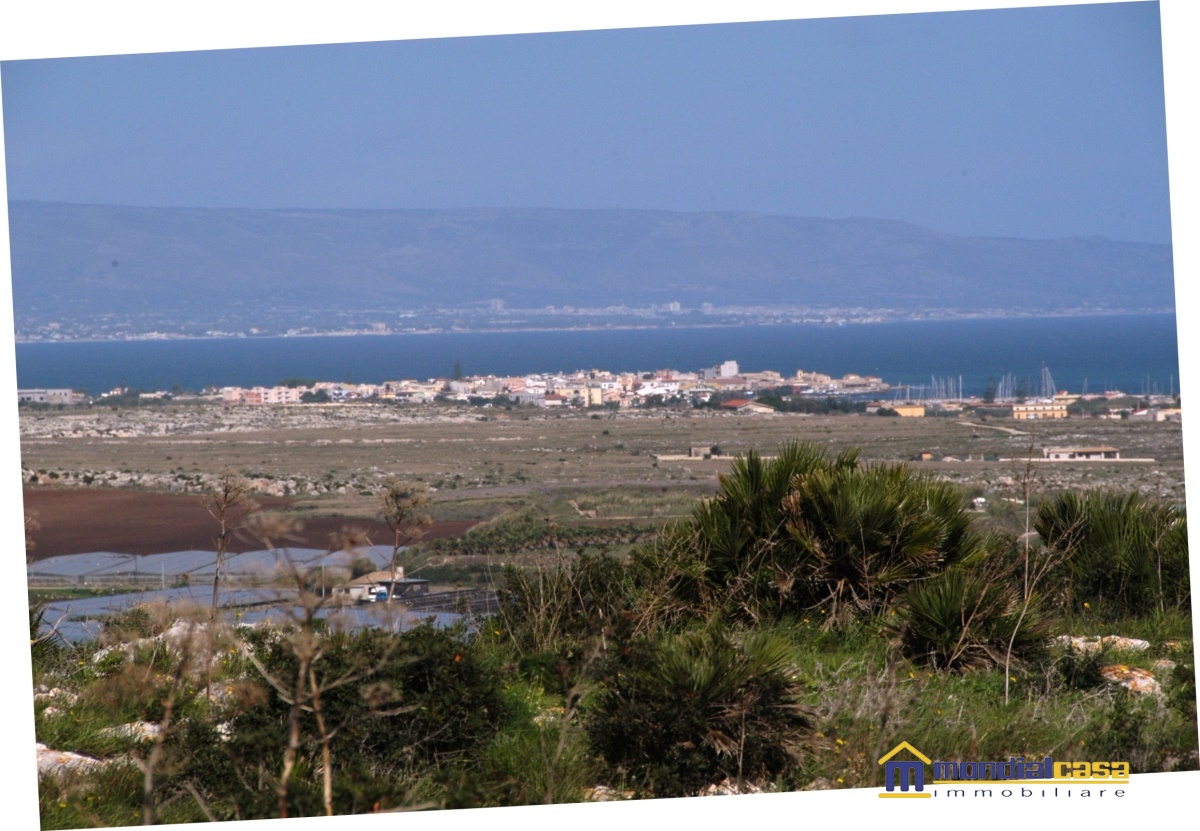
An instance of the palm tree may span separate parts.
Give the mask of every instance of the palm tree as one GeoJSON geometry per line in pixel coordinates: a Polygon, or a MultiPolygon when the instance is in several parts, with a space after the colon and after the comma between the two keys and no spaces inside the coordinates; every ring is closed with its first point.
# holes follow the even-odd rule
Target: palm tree
{"type": "Polygon", "coordinates": [[[792,674],[790,642],[778,635],[764,631],[735,638],[712,628],[630,644],[608,666],[588,727],[593,744],[610,763],[628,770],[631,782],[644,786],[656,797],[684,796],[727,779],[737,783],[769,781],[793,763],[811,728],[810,714],[799,703],[803,690],[792,674]]]}
{"type": "Polygon", "coordinates": [[[1044,646],[1048,635],[1048,622],[1040,617],[1031,597],[1028,603],[1019,595],[1016,558],[1003,556],[1002,546],[1012,546],[1012,540],[996,536],[984,543],[994,553],[968,564],[960,564],[910,587],[889,626],[904,651],[913,658],[925,661],[940,669],[959,670],[1003,665],[1006,677],[1013,659],[1019,660],[1035,654],[1044,646]]]}
{"type": "Polygon", "coordinates": [[[681,605],[691,602],[695,613],[708,613],[722,607],[749,618],[820,608],[830,626],[886,608],[904,588],[954,564],[982,556],[983,546],[955,487],[914,473],[905,465],[860,466],[854,449],[835,456],[812,444],[787,444],[774,459],[764,460],[754,452],[736,459],[715,497],[698,505],[689,521],[669,529],[634,556],[645,583],[671,595],[681,605]]]}
{"type": "Polygon", "coordinates": [[[959,563],[982,555],[982,538],[972,530],[970,517],[962,507],[962,495],[952,486],[915,473],[905,465],[878,465],[873,467],[818,471],[795,481],[793,491],[784,499],[788,535],[798,554],[796,559],[811,603],[825,609],[830,626],[857,616],[876,613],[890,605],[909,585],[959,563]]]}
{"type": "Polygon", "coordinates": [[[1161,612],[1166,611],[1168,587],[1174,596],[1169,601],[1177,607],[1187,603],[1190,596],[1186,518],[1182,508],[1152,501],[1135,492],[1123,494],[1096,490],[1083,493],[1064,493],[1040,505],[1034,526],[1047,546],[1061,553],[1065,564],[1065,592],[1068,603],[1088,600],[1115,613],[1143,613],[1152,606],[1161,612]]]}

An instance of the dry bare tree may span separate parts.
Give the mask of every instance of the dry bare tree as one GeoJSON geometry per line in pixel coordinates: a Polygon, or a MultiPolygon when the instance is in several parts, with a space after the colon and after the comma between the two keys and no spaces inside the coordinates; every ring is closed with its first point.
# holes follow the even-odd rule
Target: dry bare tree
{"type": "Polygon", "coordinates": [[[36,512],[25,512],[24,519],[25,543],[27,564],[33,561],[34,552],[36,548],[36,543],[33,538],[33,534],[42,528],[36,512]]]}
{"type": "Polygon", "coordinates": [[[207,505],[208,512],[218,522],[219,532],[215,539],[216,551],[212,603],[212,613],[215,618],[218,606],[220,582],[224,576],[224,562],[233,533],[244,518],[258,508],[257,504],[250,499],[251,489],[250,483],[239,475],[227,471],[222,473],[210,494],[207,505]]]}
{"type": "Polygon", "coordinates": [[[158,724],[158,730],[152,741],[148,752],[144,755],[134,753],[133,760],[143,772],[142,806],[143,812],[143,825],[154,825],[157,819],[155,796],[156,774],[162,761],[167,736],[173,725],[173,719],[183,683],[193,664],[195,656],[195,639],[197,623],[190,621],[186,625],[185,635],[177,645],[179,654],[170,678],[170,685],[163,703],[163,715],[158,724]]]}
{"type": "Polygon", "coordinates": [[[423,536],[433,521],[429,511],[430,499],[427,486],[422,483],[406,481],[393,477],[385,481],[381,495],[380,514],[392,533],[393,551],[390,560],[391,584],[387,600],[390,604],[395,593],[397,563],[402,548],[423,536]]]}
{"type": "MultiPolygon", "coordinates": [[[[390,649],[376,662],[360,662],[345,670],[329,675],[320,675],[320,661],[328,643],[315,624],[327,602],[323,593],[311,590],[300,566],[294,562],[287,548],[275,548],[275,541],[289,538],[294,530],[292,523],[283,518],[259,515],[252,524],[252,532],[268,549],[277,551],[284,563],[286,576],[294,584],[297,597],[295,608],[289,615],[292,626],[286,643],[295,660],[295,676],[287,677],[271,672],[262,661],[248,649],[246,655],[262,677],[289,708],[287,741],[280,773],[274,784],[280,818],[288,817],[290,784],[300,757],[303,741],[301,720],[304,713],[312,714],[316,723],[320,748],[324,807],[326,815],[333,816],[333,762],[330,744],[342,725],[329,725],[322,709],[322,697],[337,688],[363,680],[383,670],[393,658],[390,649]]],[[[352,529],[346,529],[334,539],[344,550],[351,550],[370,541],[364,535],[352,529]]],[[[403,713],[408,708],[398,708],[386,714],[403,713]]]]}
{"type": "MultiPolygon", "coordinates": [[[[165,628],[167,621],[175,620],[160,636],[143,678],[149,684],[159,649],[165,649],[172,653],[172,665],[162,703],[162,712],[148,746],[131,754],[131,760],[142,771],[142,825],[152,825],[158,822],[160,809],[172,801],[173,797],[160,801],[160,775],[179,764],[179,758],[173,758],[166,742],[178,730],[181,722],[176,715],[188,696],[188,683],[204,675],[208,676],[206,691],[212,688],[211,668],[220,652],[219,643],[229,631],[219,627],[217,620],[206,619],[201,609],[165,603],[145,607],[158,621],[158,628],[165,628]]],[[[210,821],[217,821],[207,803],[191,781],[175,785],[191,796],[197,806],[210,821]]]]}
{"type": "Polygon", "coordinates": [[[1006,706],[1010,699],[1010,669],[1014,643],[1033,602],[1035,591],[1038,585],[1062,560],[1061,552],[1048,548],[1040,540],[1035,550],[1031,546],[1032,537],[1035,533],[1032,523],[1032,500],[1040,491],[1040,481],[1034,464],[1034,445],[1031,439],[1024,467],[1019,469],[1014,466],[1014,477],[1020,487],[1023,511],[1021,604],[1019,613],[1006,647],[1004,665],[1004,698],[1006,706]]]}

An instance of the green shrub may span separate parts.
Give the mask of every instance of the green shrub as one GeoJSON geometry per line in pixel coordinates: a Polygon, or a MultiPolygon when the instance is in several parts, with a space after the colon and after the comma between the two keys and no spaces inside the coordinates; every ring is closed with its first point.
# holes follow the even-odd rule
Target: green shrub
{"type": "Polygon", "coordinates": [[[1186,518],[1181,508],[1155,502],[1135,492],[1122,494],[1105,491],[1061,494],[1039,506],[1035,528],[1048,547],[1061,555],[1065,564],[1059,577],[1069,609],[1077,612],[1085,603],[1107,619],[1186,608],[1190,601],[1190,579],[1186,518]]]}
{"type": "Polygon", "coordinates": [[[837,626],[887,610],[909,586],[980,554],[985,540],[971,528],[971,519],[956,488],[900,465],[859,466],[856,450],[833,456],[815,444],[787,444],[768,462],[752,452],[735,460],[730,473],[721,477],[718,495],[697,505],[690,520],[668,528],[654,541],[635,549],[632,559],[647,590],[664,598],[659,603],[668,618],[707,617],[721,613],[753,622],[804,613],[821,614],[826,626],[837,626]]]}
{"type": "Polygon", "coordinates": [[[1194,734],[1197,723],[1197,692],[1195,667],[1193,662],[1178,663],[1172,670],[1166,688],[1168,705],[1175,710],[1188,722],[1192,725],[1194,734]]]}
{"type": "Polygon", "coordinates": [[[1094,713],[1089,723],[1088,739],[1083,749],[1086,758],[1128,761],[1135,773],[1181,770],[1197,769],[1196,724],[1194,719],[1189,722],[1178,713],[1168,709],[1164,712],[1153,696],[1140,696],[1118,688],[1106,707],[1094,713]]]}
{"type": "Polygon", "coordinates": [[[656,797],[685,796],[725,780],[763,783],[771,781],[795,761],[810,720],[799,704],[800,688],[790,672],[789,642],[777,636],[761,633],[748,634],[737,640],[716,632],[687,634],[631,643],[622,648],[601,673],[603,687],[589,711],[587,729],[593,747],[610,766],[611,776],[656,797]]]}
{"type": "Polygon", "coordinates": [[[79,707],[93,709],[102,714],[114,724],[121,724],[140,721],[159,722],[164,718],[166,701],[171,689],[171,679],[149,666],[142,666],[131,663],[123,663],[109,674],[99,679],[81,693],[79,707]]]}
{"type": "Polygon", "coordinates": [[[354,579],[376,571],[377,567],[374,561],[366,557],[360,557],[355,559],[351,565],[350,579],[354,579]]]}
{"type": "Polygon", "coordinates": [[[897,624],[893,625],[905,654],[939,669],[955,670],[974,669],[1006,664],[1011,642],[1011,659],[1021,660],[1034,656],[1045,648],[1049,624],[1039,618],[1036,607],[1022,613],[1021,604],[1006,568],[993,562],[953,568],[909,589],[896,611],[897,624]]]}
{"type": "MultiPolygon", "coordinates": [[[[396,636],[369,629],[352,634],[336,633],[324,637],[314,669],[320,684],[330,686],[320,697],[326,723],[337,728],[332,745],[334,757],[343,765],[369,771],[385,768],[403,770],[419,762],[426,763],[460,756],[494,735],[505,714],[498,677],[462,627],[447,631],[426,624],[396,636]]],[[[274,760],[281,758],[290,706],[281,695],[271,694],[263,704],[237,716],[233,724],[236,736],[230,747],[255,759],[274,760]]],[[[265,669],[276,679],[294,679],[298,664],[286,639],[262,640],[255,650],[265,669]]],[[[308,743],[319,733],[312,713],[304,713],[302,729],[308,743]]]]}
{"type": "Polygon", "coordinates": [[[519,552],[551,549],[557,546],[568,549],[583,547],[598,547],[629,544],[653,535],[656,527],[631,523],[611,524],[566,523],[551,524],[533,508],[523,510],[505,514],[491,522],[472,529],[461,537],[430,540],[424,544],[430,553],[442,555],[505,555],[519,552]]]}
{"type": "MultiPolygon", "coordinates": [[[[586,735],[578,729],[577,718],[565,713],[563,707],[554,705],[564,700],[556,697],[529,695],[524,707],[515,704],[514,710],[521,709],[520,717],[514,719],[485,747],[481,748],[478,758],[471,767],[470,775],[478,784],[474,806],[558,803],[583,801],[585,789],[597,784],[597,765],[591,754],[586,735]]],[[[509,688],[508,697],[526,690],[536,690],[517,682],[509,688]]],[[[460,791],[456,798],[461,800],[463,795],[460,791]]]]}
{"type": "Polygon", "coordinates": [[[1107,650],[1082,651],[1069,648],[1056,662],[1059,676],[1066,687],[1084,691],[1095,690],[1105,686],[1108,682],[1101,673],[1102,667],[1108,663],[1107,650]]]}
{"type": "Polygon", "coordinates": [[[29,631],[32,665],[35,683],[45,674],[54,670],[60,665],[64,648],[56,636],[42,632],[47,607],[45,602],[39,602],[29,606],[29,631]]]}
{"type": "Polygon", "coordinates": [[[139,605],[110,615],[104,619],[101,631],[101,639],[108,642],[131,641],[140,638],[146,638],[159,634],[152,615],[145,607],[139,605]]]}
{"type": "Polygon", "coordinates": [[[985,555],[985,541],[973,529],[957,487],[914,472],[906,465],[879,465],[866,468],[834,467],[798,479],[784,502],[789,537],[800,553],[801,587],[807,605],[818,605],[828,609],[827,619],[833,624],[887,610],[907,588],[958,563],[985,555]]]}
{"type": "Polygon", "coordinates": [[[521,569],[509,566],[504,569],[504,585],[498,593],[501,606],[497,619],[521,652],[581,653],[593,638],[631,612],[636,602],[637,593],[629,567],[606,553],[592,554],[584,552],[555,568],[521,569]]]}
{"type": "MultiPolygon", "coordinates": [[[[71,775],[62,777],[46,776],[39,781],[38,796],[41,827],[45,829],[140,825],[143,820],[141,791],[144,774],[133,764],[115,764],[83,776],[71,775]]],[[[205,817],[197,810],[193,815],[179,818],[191,806],[190,801],[176,803],[175,821],[202,821],[205,817]]]]}

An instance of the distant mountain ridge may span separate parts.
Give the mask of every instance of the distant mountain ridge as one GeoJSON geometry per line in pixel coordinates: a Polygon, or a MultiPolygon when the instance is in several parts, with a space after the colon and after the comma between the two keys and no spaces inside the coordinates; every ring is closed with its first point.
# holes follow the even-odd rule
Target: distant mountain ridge
{"type": "Polygon", "coordinates": [[[642,306],[678,301],[686,307],[745,305],[890,308],[904,313],[925,309],[1104,310],[1166,309],[1175,306],[1171,246],[1090,238],[1039,240],[959,237],[900,222],[871,219],[812,219],[739,212],[686,213],[644,210],[485,209],[454,210],[290,210],[121,207],[15,201],[9,204],[14,304],[18,322],[65,321],[108,315],[138,315],[169,328],[174,320],[199,320],[228,308],[382,310],[470,306],[500,299],[508,308],[642,306]]]}

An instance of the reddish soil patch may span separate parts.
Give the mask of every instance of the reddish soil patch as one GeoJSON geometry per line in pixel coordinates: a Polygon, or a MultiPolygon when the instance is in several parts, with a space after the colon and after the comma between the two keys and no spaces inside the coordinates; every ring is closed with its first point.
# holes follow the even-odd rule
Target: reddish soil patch
{"type": "MultiPolygon", "coordinates": [[[[109,551],[132,554],[152,554],[186,550],[214,550],[218,526],[207,510],[205,497],[118,490],[33,489],[24,491],[25,515],[33,514],[41,527],[31,533],[35,559],[99,551],[109,551]]],[[[373,544],[391,544],[391,535],[385,523],[375,520],[335,517],[306,517],[288,545],[307,548],[325,548],[348,527],[362,530],[373,544]]],[[[437,521],[424,538],[428,539],[459,536],[477,523],[473,521],[437,521]]],[[[266,511],[285,511],[293,500],[282,498],[256,498],[256,502],[266,511]]],[[[235,538],[229,549],[236,552],[261,549],[262,543],[251,538],[235,538]]]]}

